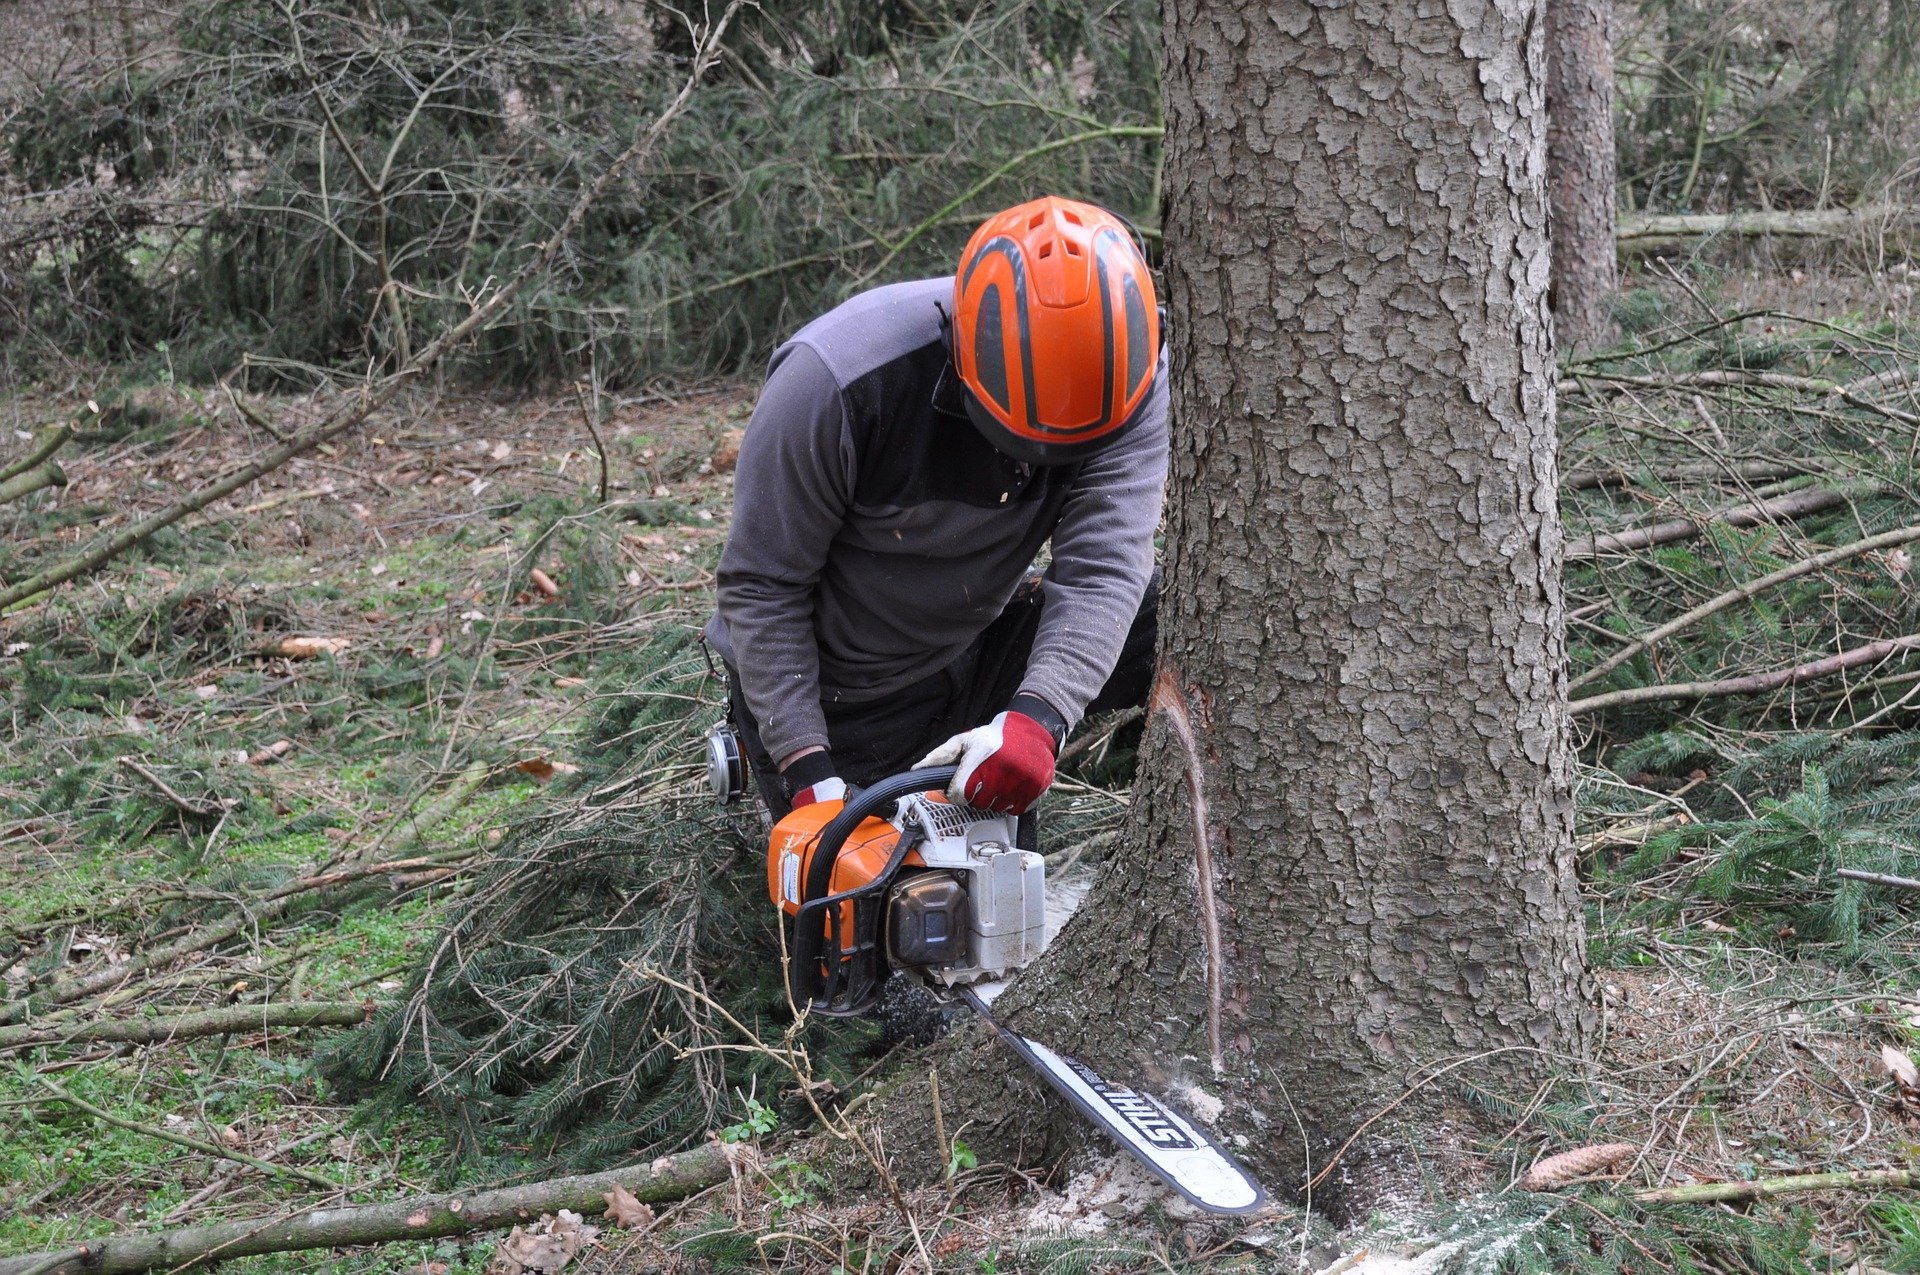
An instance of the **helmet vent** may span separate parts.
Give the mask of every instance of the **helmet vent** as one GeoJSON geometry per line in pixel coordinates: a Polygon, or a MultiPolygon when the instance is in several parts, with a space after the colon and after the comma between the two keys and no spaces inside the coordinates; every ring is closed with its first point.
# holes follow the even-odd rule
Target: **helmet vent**
{"type": "Polygon", "coordinates": [[[1067,222],[1075,226],[1082,226],[1083,222],[1079,216],[1075,214],[1071,209],[1061,209],[1061,217],[1067,222]]]}
{"type": "Polygon", "coordinates": [[[1029,229],[1038,229],[1044,224],[1045,218],[1044,212],[1037,212],[1031,216],[1029,223],[1029,229]]]}
{"type": "MultiPolygon", "coordinates": [[[[1038,258],[1045,259],[1051,256],[1054,246],[1054,242],[1050,240],[1040,246],[1037,253],[1038,258]]],[[[1071,244],[1068,251],[1072,251],[1071,244]]]]}
{"type": "Polygon", "coordinates": [[[1070,240],[1065,243],[1067,255],[1078,257],[1082,255],[1080,246],[1070,240]]]}

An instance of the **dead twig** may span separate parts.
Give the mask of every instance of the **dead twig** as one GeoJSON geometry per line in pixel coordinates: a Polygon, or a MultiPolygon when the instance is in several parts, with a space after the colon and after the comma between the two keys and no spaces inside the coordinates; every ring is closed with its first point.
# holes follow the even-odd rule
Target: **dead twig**
{"type": "Polygon", "coordinates": [[[111,1126],[164,1141],[209,1155],[238,1162],[274,1176],[291,1177],[328,1191],[339,1191],[342,1184],[315,1172],[294,1166],[277,1165],[232,1149],[124,1118],[77,1097],[44,1076],[37,1076],[38,1083],[50,1092],[51,1097],[111,1126]]]}
{"type": "Polygon", "coordinates": [[[1898,889],[1920,891],[1920,880],[1896,875],[1842,868],[1835,871],[1837,876],[1844,878],[1898,889]]]}
{"type": "Polygon", "coordinates": [[[170,804],[183,813],[198,818],[209,818],[219,815],[224,808],[221,803],[191,799],[180,794],[156,773],[135,759],[124,756],[120,760],[120,764],[144,780],[152,787],[170,804]]]}

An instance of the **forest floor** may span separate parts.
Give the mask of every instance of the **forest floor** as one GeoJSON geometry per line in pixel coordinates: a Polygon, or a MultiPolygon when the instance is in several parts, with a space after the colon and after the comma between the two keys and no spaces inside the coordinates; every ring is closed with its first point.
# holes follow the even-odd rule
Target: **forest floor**
{"type": "MultiPolygon", "coordinates": [[[[0,794],[0,1255],[50,1250],[91,1236],[418,1194],[464,1179],[445,1128],[424,1110],[366,1121],[314,1069],[315,1053],[354,1012],[392,999],[507,829],[562,785],[609,682],[607,654],[705,618],[751,386],[729,384],[607,398],[597,445],[578,398],[446,394],[381,416],[326,454],[296,462],[87,581],[0,621],[0,688],[8,705],[0,794]],[[146,1044],[98,1040],[100,1028],[226,1008],[237,1013],[219,1032],[146,1044]],[[334,1016],[322,1027],[263,1026],[304,1007],[334,1016]]],[[[1913,896],[1836,894],[1835,863],[1914,869],[1910,754],[1880,756],[1849,798],[1838,758],[1813,785],[1804,758],[1781,787],[1779,748],[1909,738],[1911,681],[1892,663],[1743,700],[1736,719],[1718,698],[1580,715],[1582,859],[1606,1041],[1592,1076],[1531,1094],[1456,1093],[1489,1126],[1468,1170],[1484,1193],[1450,1198],[1438,1170],[1417,1224],[1337,1235],[1286,1210],[1249,1227],[1188,1219],[1124,1164],[1071,1164],[1048,1186],[956,1154],[949,1183],[908,1197],[929,1255],[950,1271],[1224,1269],[1319,1270],[1568,1269],[1568,1250],[1638,1269],[1920,1271],[1920,1210],[1902,1193],[1844,1189],[1755,1205],[1636,1209],[1616,1189],[1911,1165],[1920,1154],[1920,1090],[1900,1083],[1886,1050],[1920,1054],[1913,896]],[[1558,1196],[1509,1189],[1541,1153],[1608,1141],[1634,1145],[1598,1182],[1558,1196]]],[[[1569,536],[1598,534],[1832,483],[1850,485],[1839,511],[1570,568],[1576,673],[1683,605],[1919,513],[1908,479],[1920,428],[1752,373],[1857,384],[1916,353],[1913,293],[1903,274],[1776,270],[1659,281],[1631,294],[1642,348],[1676,335],[1662,384],[1571,382],[1563,415],[1566,472],[1630,475],[1568,490],[1569,536]]],[[[892,1205],[840,1202],[763,1105],[744,1096],[716,1131],[760,1149],[736,1181],[672,1209],[643,1234],[606,1230],[569,1268],[897,1270],[916,1246],[892,1205]]],[[[225,399],[158,375],[96,398],[109,409],[64,458],[70,486],[0,514],[7,555],[38,562],[214,473],[261,437],[225,399]]],[[[1806,655],[1918,629],[1904,561],[1888,551],[1806,579],[1806,592],[1696,627],[1581,694],[1781,667],[1806,655]]],[[[246,1270],[477,1272],[499,1263],[497,1235],[241,1261],[246,1270]]],[[[0,403],[9,440],[73,413],[80,389],[39,387],[0,403]]],[[[286,426],[316,409],[304,399],[252,400],[286,426]]],[[[718,709],[711,680],[693,675],[678,693],[718,709]]],[[[700,783],[693,752],[662,783],[700,783]]]]}

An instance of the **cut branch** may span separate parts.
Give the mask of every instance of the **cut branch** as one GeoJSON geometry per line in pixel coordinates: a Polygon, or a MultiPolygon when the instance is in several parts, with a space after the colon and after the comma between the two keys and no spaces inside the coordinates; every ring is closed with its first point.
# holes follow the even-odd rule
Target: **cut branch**
{"type": "Polygon", "coordinates": [[[1890,531],[1823,552],[1760,577],[1719,595],[1651,631],[1572,680],[1569,689],[1577,689],[1593,682],[1667,638],[1711,616],[1774,586],[1874,550],[1900,545],[1920,538],[1920,524],[1890,531]]]}
{"type": "Polygon", "coordinates": [[[1812,488],[1757,502],[1746,503],[1692,518],[1679,518],[1633,530],[1575,540],[1568,543],[1565,557],[1571,561],[1654,547],[1692,538],[1714,523],[1741,528],[1767,522],[1795,519],[1830,509],[1862,496],[1879,494],[1883,489],[1876,484],[1868,487],[1812,488]]]}
{"type": "Polygon", "coordinates": [[[687,78],[673,100],[632,144],[609,164],[581,194],[557,228],[506,284],[474,306],[463,320],[443,332],[387,377],[364,384],[318,423],[292,435],[258,459],[115,534],[103,538],[79,556],[0,591],[0,612],[44,591],[93,572],[175,522],[248,485],[296,457],[362,425],[371,414],[421,378],[449,353],[487,326],[547,267],[584,219],[588,211],[626,169],[653,150],[673,120],[678,117],[719,52],[721,38],[742,0],[734,0],[698,41],[687,78]]]}
{"type": "Polygon", "coordinates": [[[1820,1190],[1910,1188],[1920,1184],[1920,1173],[1908,1170],[1882,1170],[1825,1173],[1730,1182],[1707,1183],[1634,1192],[1629,1198],[1640,1204],[1714,1203],[1769,1199],[1781,1195],[1820,1190]]]}
{"type": "Polygon", "coordinates": [[[1629,688],[1571,701],[1569,711],[1579,713],[1652,702],[1706,699],[1765,692],[1831,676],[1863,665],[1872,664],[1898,652],[1920,648],[1920,634],[1873,642],[1852,650],[1785,669],[1721,680],[1629,688]]]}
{"type": "Polygon", "coordinates": [[[148,1235],[124,1235],[89,1241],[67,1253],[43,1253],[0,1259],[0,1275],[42,1271],[44,1275],[118,1275],[270,1253],[436,1238],[504,1227],[563,1209],[596,1214],[606,1211],[605,1195],[618,1185],[644,1204],[682,1199],[730,1177],[728,1156],[719,1144],[710,1144],[648,1164],[465,1195],[426,1196],[384,1204],[316,1208],[287,1217],[270,1217],[204,1225],[148,1235]]]}
{"type": "Polygon", "coordinates": [[[149,1044],[232,1033],[311,1027],[353,1026],[365,1021],[371,1012],[372,1004],[353,1002],[293,1002],[274,1004],[233,1006],[172,1016],[60,1024],[0,1026],[0,1050],[56,1045],[103,1043],[149,1044]]]}

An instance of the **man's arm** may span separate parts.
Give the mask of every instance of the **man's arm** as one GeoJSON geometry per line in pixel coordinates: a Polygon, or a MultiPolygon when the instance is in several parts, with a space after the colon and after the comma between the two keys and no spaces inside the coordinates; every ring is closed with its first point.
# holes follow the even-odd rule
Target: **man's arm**
{"type": "Polygon", "coordinates": [[[1019,694],[1038,698],[1059,715],[1060,722],[1042,722],[1061,736],[1072,729],[1111,674],[1141,602],[1153,566],[1153,537],[1159,524],[1168,459],[1168,372],[1164,354],[1140,419],[1120,441],[1085,463],[1052,537],[1052,562],[1046,573],[1042,617],[1019,694]]]}
{"type": "Polygon", "coordinates": [[[840,388],[816,351],[806,345],[789,345],[777,353],[747,428],[736,467],[733,519],[717,575],[719,611],[737,661],[741,688],[769,754],[783,766],[803,752],[829,745],[820,703],[818,650],[813,624],[814,591],[830,546],[850,503],[855,464],[840,388]]]}

